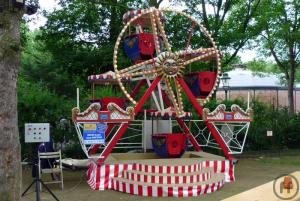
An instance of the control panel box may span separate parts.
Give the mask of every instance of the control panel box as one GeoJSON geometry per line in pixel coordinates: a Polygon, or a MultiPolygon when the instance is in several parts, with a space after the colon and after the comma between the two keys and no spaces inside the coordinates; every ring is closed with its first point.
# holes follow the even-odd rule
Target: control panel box
{"type": "Polygon", "coordinates": [[[26,123],[25,126],[25,142],[28,143],[49,142],[50,140],[50,124],[48,123],[26,123]]]}

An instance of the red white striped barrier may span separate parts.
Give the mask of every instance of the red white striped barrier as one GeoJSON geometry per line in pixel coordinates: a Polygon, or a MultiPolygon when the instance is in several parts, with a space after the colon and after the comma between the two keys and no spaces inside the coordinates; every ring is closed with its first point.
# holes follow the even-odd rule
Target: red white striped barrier
{"type": "Polygon", "coordinates": [[[156,184],[176,184],[180,183],[185,184],[202,182],[211,179],[214,174],[212,171],[204,172],[194,172],[194,174],[184,175],[180,174],[156,174],[156,175],[139,172],[123,171],[122,174],[122,178],[127,179],[133,181],[142,182],[156,184]]]}
{"type": "MultiPolygon", "coordinates": [[[[191,196],[213,192],[217,190],[223,186],[225,182],[231,182],[235,180],[234,173],[234,165],[228,160],[215,160],[211,161],[199,161],[198,163],[191,165],[174,166],[168,165],[162,166],[157,165],[139,164],[135,163],[131,164],[106,164],[100,165],[92,162],[89,169],[87,173],[87,181],[92,189],[101,191],[103,190],[112,189],[116,190],[118,189],[122,192],[130,192],[130,187],[125,189],[116,186],[119,185],[134,185],[133,189],[143,189],[146,187],[139,184],[131,184],[121,181],[113,180],[113,178],[124,178],[124,172],[131,172],[129,171],[141,172],[140,176],[144,173],[167,174],[171,174],[166,176],[172,176],[172,174],[182,174],[197,172],[203,169],[208,168],[212,168],[212,172],[210,176],[217,173],[224,173],[224,180],[209,184],[194,186],[191,185],[196,182],[190,180],[191,186],[185,187],[171,187],[161,187],[152,185],[151,179],[147,188],[156,188],[157,192],[163,192],[161,193],[150,193],[143,190],[141,194],[139,190],[136,191],[134,190],[132,194],[138,195],[149,196],[171,196],[171,194],[174,196],[182,196],[186,195],[191,196]],[[169,192],[169,188],[171,193],[165,193],[169,192]],[[184,191],[184,195],[182,194],[184,191]]],[[[157,182],[157,179],[153,180],[157,182]]],[[[158,180],[159,183],[159,177],[158,180]]]]}
{"type": "Polygon", "coordinates": [[[158,165],[141,164],[137,164],[135,163],[133,164],[132,165],[132,169],[135,170],[142,172],[152,173],[165,174],[169,174],[186,173],[190,173],[194,172],[199,171],[202,169],[202,163],[197,163],[190,165],[175,166],[171,166],[165,165],[166,166],[158,165]]]}
{"type": "Polygon", "coordinates": [[[138,184],[130,184],[125,182],[114,180],[113,179],[113,184],[112,189],[118,191],[135,195],[153,197],[187,197],[198,196],[200,195],[214,192],[224,186],[224,180],[223,180],[209,184],[205,184],[196,186],[179,187],[159,186],[151,185],[147,186],[138,184]]]}

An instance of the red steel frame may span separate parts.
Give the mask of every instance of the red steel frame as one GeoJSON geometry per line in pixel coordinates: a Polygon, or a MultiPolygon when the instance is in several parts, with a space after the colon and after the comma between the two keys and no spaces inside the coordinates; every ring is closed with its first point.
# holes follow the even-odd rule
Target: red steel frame
{"type": "MultiPolygon", "coordinates": [[[[219,144],[225,155],[229,160],[234,160],[234,158],[227,146],[212,123],[205,121],[205,123],[207,127],[211,132],[211,133],[217,142],[219,144]]],[[[179,77],[178,80],[183,89],[186,93],[189,99],[197,111],[199,116],[202,117],[203,115],[203,110],[200,104],[199,104],[189,88],[182,77],[179,77]]]]}
{"type": "MultiPolygon", "coordinates": [[[[106,159],[111,152],[113,148],[114,148],[116,144],[125,132],[127,129],[130,123],[130,122],[126,123],[123,123],[120,127],[115,135],[111,140],[101,155],[99,161],[98,159],[98,163],[103,164],[106,159]]],[[[149,97],[156,87],[161,79],[160,75],[159,77],[155,78],[155,79],[150,86],[146,92],[142,97],[141,99],[135,107],[134,109],[134,113],[137,114],[141,109],[143,105],[149,97]]]]}
{"type": "MultiPolygon", "coordinates": [[[[141,88],[146,82],[145,80],[141,80],[138,84],[134,89],[130,95],[133,99],[134,98],[141,88]]],[[[97,151],[101,146],[101,144],[96,144],[90,149],[89,153],[91,154],[95,154],[97,151]]],[[[106,138],[107,138],[112,129],[113,129],[115,125],[113,122],[112,124],[108,124],[108,127],[105,133],[106,138]]]]}
{"type": "MultiPolygon", "coordinates": [[[[106,159],[119,140],[123,135],[127,129],[131,122],[123,123],[118,130],[101,154],[100,159],[98,159],[98,163],[103,164],[106,159]]],[[[230,152],[230,151],[211,122],[205,121],[206,126],[211,132],[213,136],[223,151],[226,157],[230,160],[234,160],[234,158],[230,152]]],[[[189,99],[197,111],[200,118],[203,116],[203,109],[194,96],[182,77],[179,77],[178,80],[183,89],[186,93],[189,99]]],[[[146,92],[138,103],[134,109],[135,115],[141,110],[143,105],[148,99],[151,94],[157,86],[162,77],[159,76],[154,80],[146,92]]],[[[190,132],[188,128],[182,119],[176,118],[177,121],[189,138],[196,151],[202,151],[200,146],[194,137],[190,132]]],[[[132,95],[136,94],[144,83],[141,81],[135,89],[132,95]]],[[[166,104],[170,106],[171,104],[164,91],[163,93],[163,97],[166,104]]]]}
{"type": "Polygon", "coordinates": [[[131,93],[130,95],[133,99],[135,97],[141,88],[146,82],[146,80],[144,79],[142,80],[141,80],[131,93]]]}
{"type": "MultiPolygon", "coordinates": [[[[114,123],[110,123],[112,124],[108,124],[107,131],[106,129],[105,134],[106,138],[109,136],[112,130],[116,124],[114,123]]],[[[102,144],[96,144],[90,149],[89,154],[95,154],[99,148],[100,148],[102,144]]]]}
{"type": "MultiPolygon", "coordinates": [[[[182,128],[183,128],[185,134],[187,134],[187,136],[190,140],[190,141],[194,147],[196,151],[200,151],[202,150],[201,147],[196,140],[192,134],[190,133],[189,128],[188,128],[183,120],[177,117],[176,120],[180,126],[182,128]]],[[[162,91],[162,93],[163,99],[167,106],[169,107],[171,106],[171,102],[168,97],[165,91],[162,91]]]]}

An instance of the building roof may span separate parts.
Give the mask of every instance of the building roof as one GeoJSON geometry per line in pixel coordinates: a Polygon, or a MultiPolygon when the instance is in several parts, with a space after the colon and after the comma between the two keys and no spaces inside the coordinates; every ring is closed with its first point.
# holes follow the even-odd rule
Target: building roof
{"type": "MultiPolygon", "coordinates": [[[[229,86],[234,88],[237,87],[243,87],[241,88],[250,87],[258,87],[262,88],[265,87],[267,88],[272,87],[270,88],[277,87],[286,87],[279,78],[283,76],[283,74],[275,74],[260,72],[254,72],[246,69],[240,68],[234,68],[236,69],[226,72],[230,78],[229,82],[229,86]]],[[[296,88],[300,88],[300,83],[295,83],[296,88]]],[[[219,87],[222,88],[223,84],[221,80],[220,83],[219,87]]]]}

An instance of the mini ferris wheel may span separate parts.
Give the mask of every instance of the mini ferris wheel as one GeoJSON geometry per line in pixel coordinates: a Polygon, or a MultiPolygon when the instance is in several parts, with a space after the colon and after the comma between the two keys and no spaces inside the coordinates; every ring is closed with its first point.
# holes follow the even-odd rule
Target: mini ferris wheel
{"type": "Polygon", "coordinates": [[[163,96],[167,96],[170,99],[173,107],[179,117],[184,115],[184,110],[182,98],[184,91],[180,83],[184,77],[195,96],[201,100],[201,104],[207,102],[216,89],[221,71],[220,52],[210,34],[198,21],[191,16],[182,12],[165,9],[159,9],[152,8],[144,10],[137,10],[126,13],[123,18],[125,25],[117,39],[114,50],[113,61],[114,68],[119,85],[124,94],[133,105],[137,105],[141,99],[135,96],[137,91],[125,86],[122,80],[125,78],[129,78],[138,84],[132,86],[139,86],[145,83],[150,87],[154,88],[151,94],[154,103],[157,110],[162,111],[169,106],[165,103],[163,96]],[[122,41],[126,54],[134,64],[129,66],[120,65],[120,50],[122,41]],[[181,36],[187,38],[177,38],[172,22],[175,17],[180,19],[181,25],[181,36]],[[197,72],[191,72],[191,65],[197,62],[197,72]],[[197,43],[193,45],[193,37],[197,38],[197,43]],[[209,64],[210,66],[210,71],[204,68],[209,64]],[[204,47],[198,47],[200,40],[204,47]]]}
{"type": "Polygon", "coordinates": [[[126,99],[109,99],[106,103],[94,101],[86,111],[80,112],[78,107],[73,109],[73,119],[82,147],[89,158],[89,150],[95,150],[102,146],[102,150],[97,157],[103,163],[122,136],[140,112],[148,113],[156,118],[167,117],[176,121],[181,129],[181,133],[162,133],[152,134],[153,149],[160,155],[166,157],[179,157],[187,148],[188,141],[196,151],[200,151],[201,147],[213,143],[221,148],[228,159],[233,160],[232,152],[242,152],[252,116],[251,109],[244,111],[238,106],[234,106],[234,110],[228,113],[223,107],[212,113],[202,108],[203,104],[209,101],[217,87],[221,73],[221,55],[210,33],[195,19],[190,15],[183,12],[166,9],[149,8],[144,10],[133,10],[124,14],[123,19],[124,25],[118,37],[114,47],[113,62],[114,71],[107,74],[89,76],[89,81],[93,83],[118,84],[126,99]],[[208,143],[201,144],[191,130],[184,118],[191,118],[190,108],[193,106],[209,132],[209,137],[205,138],[208,143]],[[109,139],[102,139],[100,145],[84,139],[84,131],[88,134],[90,130],[98,128],[107,135],[112,132],[113,127],[118,127],[109,139]],[[245,124],[237,133],[231,126],[224,132],[216,126],[219,121],[224,123],[233,122],[238,125],[245,124]],[[234,149],[231,144],[238,139],[243,142],[234,149]],[[191,103],[188,107],[184,107],[184,97],[191,103]],[[247,132],[237,139],[237,134],[241,135],[243,128],[247,132]],[[130,61],[124,59],[124,52],[130,61]],[[130,108],[126,106],[125,101],[129,102],[130,108]],[[104,125],[86,125],[100,123],[104,125]],[[150,106],[145,103],[150,99],[150,106]],[[235,133],[231,136],[228,132],[235,133]]]}

